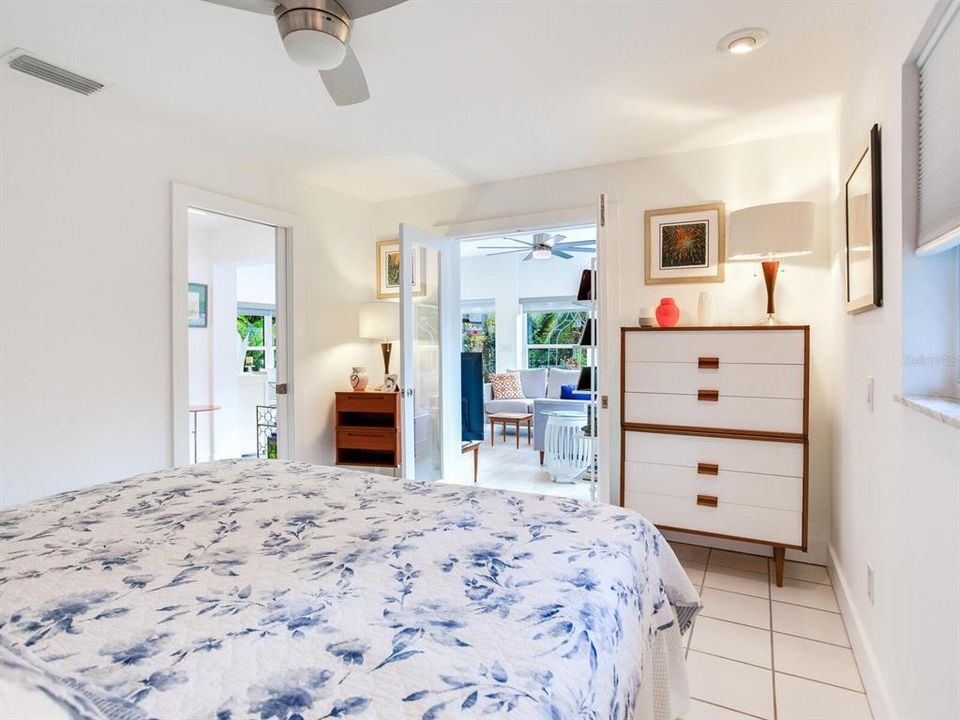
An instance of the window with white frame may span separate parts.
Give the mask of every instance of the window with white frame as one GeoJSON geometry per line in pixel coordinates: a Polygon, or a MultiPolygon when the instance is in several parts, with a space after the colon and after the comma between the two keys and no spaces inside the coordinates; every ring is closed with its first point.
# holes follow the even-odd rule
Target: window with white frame
{"type": "Polygon", "coordinates": [[[562,298],[530,298],[521,300],[522,319],[524,330],[524,359],[526,368],[563,367],[581,367],[587,364],[587,349],[579,344],[589,313],[575,303],[575,297],[562,298]]]}
{"type": "Polygon", "coordinates": [[[246,343],[244,368],[256,372],[276,369],[277,321],[275,306],[248,303],[237,305],[237,331],[241,341],[246,343]]]}

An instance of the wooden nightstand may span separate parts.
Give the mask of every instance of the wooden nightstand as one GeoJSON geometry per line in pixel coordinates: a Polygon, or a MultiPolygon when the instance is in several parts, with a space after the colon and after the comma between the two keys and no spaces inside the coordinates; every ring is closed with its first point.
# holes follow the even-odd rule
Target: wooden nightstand
{"type": "Polygon", "coordinates": [[[401,460],[401,427],[400,423],[401,403],[400,392],[336,392],[336,464],[342,465],[381,467],[399,467],[401,460]]]}

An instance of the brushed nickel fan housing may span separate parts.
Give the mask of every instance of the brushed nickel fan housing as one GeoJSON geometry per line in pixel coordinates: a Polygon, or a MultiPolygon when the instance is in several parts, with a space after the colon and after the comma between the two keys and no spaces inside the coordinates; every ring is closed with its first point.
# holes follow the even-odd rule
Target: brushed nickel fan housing
{"type": "MultiPolygon", "coordinates": [[[[294,61],[321,70],[331,69],[340,65],[345,56],[351,28],[348,13],[334,0],[289,0],[276,6],[275,12],[278,29],[288,53],[294,61]],[[296,43],[298,38],[307,39],[307,33],[321,33],[336,39],[337,44],[327,43],[326,51],[332,59],[319,64],[311,58],[298,59],[296,43]]],[[[315,36],[309,41],[316,42],[315,36]]]]}

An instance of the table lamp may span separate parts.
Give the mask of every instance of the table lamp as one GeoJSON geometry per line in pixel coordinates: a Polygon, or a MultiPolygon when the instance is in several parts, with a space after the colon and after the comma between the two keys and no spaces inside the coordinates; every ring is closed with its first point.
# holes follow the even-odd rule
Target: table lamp
{"type": "Polygon", "coordinates": [[[390,359],[392,350],[392,340],[399,337],[399,304],[387,302],[369,302],[360,304],[359,313],[359,336],[364,339],[381,341],[381,347],[384,364],[384,372],[385,376],[389,374],[390,359]]]}
{"type": "Polygon", "coordinates": [[[759,324],[782,324],[775,316],[774,294],[780,258],[804,255],[812,252],[814,221],[814,202],[787,202],[750,207],[735,211],[730,215],[727,243],[727,260],[732,261],[761,261],[767,294],[766,316],[759,324]]]}

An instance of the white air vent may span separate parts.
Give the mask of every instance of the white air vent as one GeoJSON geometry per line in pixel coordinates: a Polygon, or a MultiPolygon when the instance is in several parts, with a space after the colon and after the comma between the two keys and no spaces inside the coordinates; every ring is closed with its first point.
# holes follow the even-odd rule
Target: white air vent
{"type": "Polygon", "coordinates": [[[82,76],[34,57],[22,50],[18,49],[8,54],[8,66],[11,68],[84,95],[90,95],[100,90],[105,86],[101,83],[82,76]]]}

